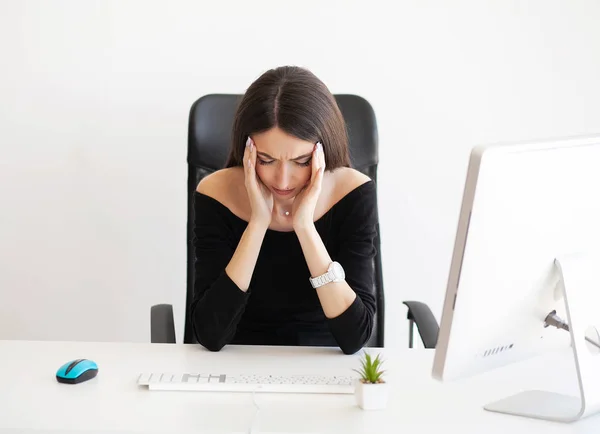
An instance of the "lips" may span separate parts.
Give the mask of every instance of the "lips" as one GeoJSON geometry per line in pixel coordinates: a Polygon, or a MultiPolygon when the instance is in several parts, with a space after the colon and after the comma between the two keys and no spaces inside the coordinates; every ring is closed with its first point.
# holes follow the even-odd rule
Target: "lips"
{"type": "Polygon", "coordinates": [[[293,193],[294,189],[285,190],[281,190],[273,187],[273,191],[277,194],[283,196],[287,196],[293,193]]]}

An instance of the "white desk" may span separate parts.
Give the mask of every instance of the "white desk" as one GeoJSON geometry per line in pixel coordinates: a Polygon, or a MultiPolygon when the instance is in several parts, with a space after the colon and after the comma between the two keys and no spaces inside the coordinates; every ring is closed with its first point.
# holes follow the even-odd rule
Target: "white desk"
{"type": "MultiPolygon", "coordinates": [[[[312,348],[227,346],[220,353],[211,353],[198,346],[110,343],[0,341],[0,432],[96,432],[161,432],[165,433],[218,432],[247,432],[255,412],[250,393],[158,392],[136,387],[139,372],[170,372],[193,371],[279,373],[347,373],[356,366],[358,355],[346,356],[336,350],[312,348]],[[99,364],[99,373],[96,378],[78,385],[59,384],[55,379],[55,371],[64,363],[75,358],[90,358],[99,364]]],[[[355,404],[353,395],[320,395],[256,394],[260,409],[255,432],[384,433],[457,432],[462,434],[479,433],[600,433],[600,416],[595,416],[570,425],[533,420],[486,412],[481,405],[528,387],[540,387],[558,391],[574,391],[574,369],[561,358],[530,361],[456,383],[443,384],[431,379],[432,351],[407,349],[396,353],[383,351],[388,371],[387,379],[393,385],[388,410],[376,412],[361,411],[355,404]],[[564,379],[544,387],[545,377],[555,365],[554,360],[560,366],[565,365],[569,374],[556,377],[564,379]]]]}

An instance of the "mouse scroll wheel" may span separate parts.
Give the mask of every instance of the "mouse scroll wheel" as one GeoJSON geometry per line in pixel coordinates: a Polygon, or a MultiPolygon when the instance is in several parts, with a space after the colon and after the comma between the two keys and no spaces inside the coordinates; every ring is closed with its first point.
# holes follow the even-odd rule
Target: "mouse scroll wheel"
{"type": "Polygon", "coordinates": [[[65,374],[67,374],[79,363],[85,359],[78,359],[74,361],[66,368],[65,374]]]}

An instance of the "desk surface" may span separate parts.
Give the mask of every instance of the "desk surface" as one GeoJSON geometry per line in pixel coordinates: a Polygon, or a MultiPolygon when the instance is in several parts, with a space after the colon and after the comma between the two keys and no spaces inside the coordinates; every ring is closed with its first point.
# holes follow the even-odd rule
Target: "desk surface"
{"type": "MultiPolygon", "coordinates": [[[[138,432],[188,433],[195,432],[248,432],[256,412],[250,393],[156,392],[137,387],[136,380],[139,372],[189,372],[198,371],[276,373],[309,373],[348,374],[357,364],[358,355],[346,356],[334,349],[295,347],[262,347],[228,346],[218,353],[211,353],[199,346],[112,343],[0,341],[0,432],[42,433],[59,432],[129,433],[138,432]],[[87,357],[99,363],[99,373],[96,378],[78,385],[59,384],[54,377],[57,368],[68,360],[87,357]]],[[[572,424],[560,424],[486,412],[482,405],[528,388],[535,388],[574,393],[576,384],[572,363],[564,356],[547,356],[553,359],[532,360],[454,383],[441,383],[431,378],[432,350],[407,350],[395,352],[384,349],[382,353],[392,389],[387,411],[363,411],[356,406],[353,395],[321,395],[255,394],[260,410],[253,432],[336,433],[406,433],[451,431],[465,434],[521,432],[550,434],[555,433],[600,433],[600,415],[572,424]],[[562,374],[553,373],[553,369],[562,369],[562,374]],[[552,377],[551,387],[545,384],[552,377]]]]}

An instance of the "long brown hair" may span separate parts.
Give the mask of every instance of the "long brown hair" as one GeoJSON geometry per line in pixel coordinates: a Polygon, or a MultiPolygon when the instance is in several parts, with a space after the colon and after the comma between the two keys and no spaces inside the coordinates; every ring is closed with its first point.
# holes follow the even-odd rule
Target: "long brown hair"
{"type": "Polygon", "coordinates": [[[335,99],[324,83],[311,72],[301,67],[284,66],[267,71],[251,84],[238,105],[234,121],[231,146],[226,167],[243,166],[242,160],[248,136],[277,127],[289,134],[300,139],[315,143],[318,141],[322,142],[327,170],[333,170],[339,167],[350,167],[347,132],[344,120],[335,99]]]}

